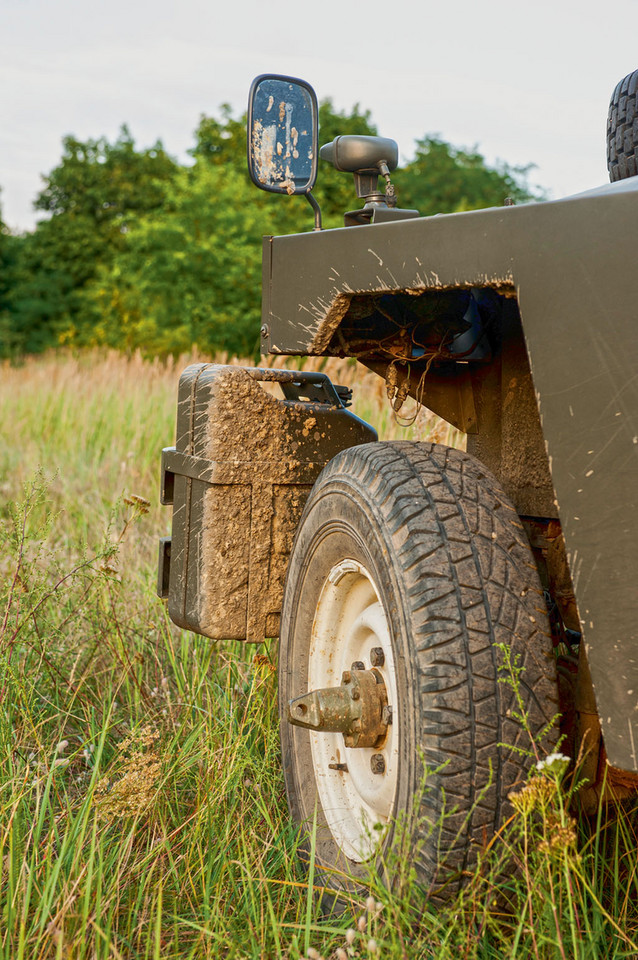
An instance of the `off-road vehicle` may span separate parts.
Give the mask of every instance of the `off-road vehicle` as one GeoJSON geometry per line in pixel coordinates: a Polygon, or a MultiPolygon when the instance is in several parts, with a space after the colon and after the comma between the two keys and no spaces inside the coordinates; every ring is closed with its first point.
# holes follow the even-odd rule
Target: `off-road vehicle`
{"type": "Polygon", "coordinates": [[[604,789],[616,798],[632,790],[638,768],[638,634],[636,624],[638,561],[638,306],[635,259],[638,246],[638,191],[634,147],[638,71],[620,83],[611,101],[608,142],[612,183],[568,199],[430,217],[399,208],[391,178],[399,157],[394,140],[344,135],[319,149],[315,91],[295,78],[262,75],[254,81],[249,101],[248,152],[251,177],[265,191],[305,195],[314,208],[315,230],[263,239],[263,355],[351,357],[383,378],[395,409],[409,396],[467,434],[467,452],[424,442],[379,443],[373,430],[348,411],[349,393],[320,374],[199,364],[189,367],[180,379],[176,446],[163,452],[163,503],[173,504],[172,537],[161,542],[159,587],[175,623],[211,638],[278,639],[283,766],[292,816],[316,835],[316,861],[334,887],[342,871],[355,878],[366,861],[389,848],[398,831],[411,831],[414,860],[425,883],[455,886],[474,849],[503,823],[509,793],[524,781],[535,758],[558,742],[557,713],[563,713],[561,750],[579,758],[583,808],[592,810],[604,789]],[[362,208],[345,213],[345,227],[322,231],[320,211],[312,193],[320,157],[353,177],[362,208]]]}

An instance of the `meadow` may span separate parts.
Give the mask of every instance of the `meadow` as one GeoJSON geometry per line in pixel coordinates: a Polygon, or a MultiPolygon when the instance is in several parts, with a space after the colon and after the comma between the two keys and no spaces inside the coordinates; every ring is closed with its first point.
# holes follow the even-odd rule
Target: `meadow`
{"type": "MultiPolygon", "coordinates": [[[[175,397],[180,369],[193,358],[162,362],[110,353],[52,353],[0,368],[0,806],[0,955],[7,960],[175,958],[268,958],[344,960],[348,958],[617,958],[638,956],[636,815],[629,805],[614,816],[602,808],[594,818],[577,818],[569,809],[573,784],[562,769],[537,772],[514,799],[512,820],[480,852],[477,866],[457,900],[441,908],[430,902],[400,849],[391,865],[392,886],[385,886],[371,863],[369,883],[330,914],[299,851],[299,837],[289,818],[280,767],[276,690],[276,647],[211,642],[173,627],[155,593],[157,540],[170,531],[169,509],[158,504],[160,450],[174,442],[175,397]]],[[[430,439],[460,445],[462,438],[424,410],[408,429],[394,422],[380,379],[357,371],[350,361],[320,361],[335,382],[355,385],[354,411],[377,427],[382,439],[430,439]]]]}

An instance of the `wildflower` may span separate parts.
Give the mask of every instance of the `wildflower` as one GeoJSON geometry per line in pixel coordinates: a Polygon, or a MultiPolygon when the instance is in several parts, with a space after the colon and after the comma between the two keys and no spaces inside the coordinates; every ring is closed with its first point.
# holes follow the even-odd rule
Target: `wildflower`
{"type": "Polygon", "coordinates": [[[367,923],[365,916],[362,915],[358,920],[357,923],[358,930],[362,933],[364,933],[366,929],[367,923]]]}
{"type": "Polygon", "coordinates": [[[566,817],[564,821],[558,816],[547,817],[547,835],[548,839],[542,841],[539,845],[539,852],[553,856],[559,856],[563,853],[574,852],[577,843],[576,822],[570,817],[566,817]]]}
{"type": "Polygon", "coordinates": [[[95,801],[99,815],[106,819],[140,816],[151,806],[157,795],[157,785],[161,772],[161,762],[154,748],[159,734],[146,726],[134,736],[127,738],[118,745],[121,753],[133,746],[129,756],[121,759],[121,776],[117,781],[109,783],[105,778],[100,781],[95,790],[95,801]]]}
{"type": "Polygon", "coordinates": [[[307,951],[307,955],[310,960],[320,960],[320,956],[317,950],[311,947],[309,947],[307,951]]]}
{"type": "Polygon", "coordinates": [[[58,743],[58,744],[56,748],[56,753],[62,753],[65,751],[69,744],[68,740],[63,740],[58,743]]]}
{"type": "Polygon", "coordinates": [[[349,946],[353,945],[356,938],[356,934],[355,929],[349,928],[346,932],[345,936],[346,942],[349,946]]]}
{"type": "Polygon", "coordinates": [[[570,758],[559,752],[548,755],[544,760],[537,761],[536,770],[542,773],[549,774],[559,778],[565,773],[570,763],[570,758]]]}
{"type": "Polygon", "coordinates": [[[378,947],[377,943],[374,939],[369,939],[367,945],[368,953],[375,954],[378,952],[378,947]]]}
{"type": "Polygon", "coordinates": [[[366,910],[370,913],[374,912],[376,906],[374,897],[370,896],[366,899],[366,910]]]}
{"type": "Polygon", "coordinates": [[[508,799],[516,811],[523,816],[527,816],[534,810],[545,807],[554,795],[556,790],[556,784],[552,781],[543,777],[534,777],[517,793],[509,793],[508,799]]]}
{"type": "Polygon", "coordinates": [[[337,948],[336,952],[336,956],[337,960],[348,960],[348,955],[346,951],[342,948],[337,948]]]}

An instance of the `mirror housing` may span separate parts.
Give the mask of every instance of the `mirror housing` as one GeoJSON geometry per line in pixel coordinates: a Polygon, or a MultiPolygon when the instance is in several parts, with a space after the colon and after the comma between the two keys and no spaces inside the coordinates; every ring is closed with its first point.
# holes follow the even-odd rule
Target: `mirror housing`
{"type": "Polygon", "coordinates": [[[265,74],[256,77],[251,86],[249,97],[247,141],[249,174],[256,186],[266,191],[291,195],[298,194],[309,195],[316,181],[318,161],[318,110],[316,94],[309,84],[299,79],[286,76],[265,74]]]}
{"type": "Polygon", "coordinates": [[[321,147],[319,156],[333,165],[336,170],[353,173],[370,171],[381,172],[382,165],[386,166],[389,171],[393,171],[398,166],[398,145],[394,140],[375,136],[353,135],[343,135],[337,137],[331,142],[321,147]]]}

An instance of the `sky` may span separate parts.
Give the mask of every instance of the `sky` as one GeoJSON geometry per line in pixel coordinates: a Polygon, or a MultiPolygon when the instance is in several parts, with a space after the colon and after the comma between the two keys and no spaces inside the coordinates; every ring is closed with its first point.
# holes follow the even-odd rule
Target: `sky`
{"type": "Polygon", "coordinates": [[[0,200],[3,219],[13,230],[32,230],[37,216],[32,207],[44,175],[59,163],[63,136],[115,139],[122,123],[127,123],[139,147],[148,147],[160,138],[171,155],[186,163],[200,114],[219,115],[220,104],[229,103],[238,115],[245,110],[250,82],[257,74],[271,72],[301,77],[313,84],[320,99],[331,97],[336,108],[349,110],[357,103],[370,111],[380,134],[397,140],[403,160],[411,158],[415,140],[434,133],[460,147],[477,147],[490,163],[501,160],[513,165],[537,164],[530,178],[557,199],[606,182],[605,127],[609,98],[618,80],[638,67],[638,0],[602,2],[559,0],[522,3],[517,0],[382,0],[323,0],[319,3],[281,5],[245,0],[0,0],[0,200]]]}

